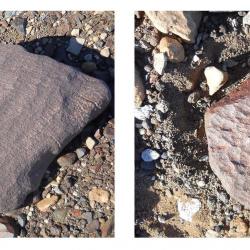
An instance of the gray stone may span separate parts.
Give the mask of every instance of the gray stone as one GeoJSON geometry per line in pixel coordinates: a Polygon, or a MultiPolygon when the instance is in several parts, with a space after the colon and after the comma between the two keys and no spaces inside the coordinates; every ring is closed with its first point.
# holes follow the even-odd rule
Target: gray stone
{"type": "Polygon", "coordinates": [[[146,13],[147,15],[150,19],[155,27],[161,32],[166,34],[170,32],[175,33],[173,34],[177,35],[186,41],[194,44],[202,15],[202,12],[198,11],[147,11],[146,13]]]}
{"type": "Polygon", "coordinates": [[[248,209],[250,208],[250,78],[240,85],[238,89],[234,90],[228,95],[211,107],[205,114],[205,128],[208,142],[209,162],[212,169],[221,181],[222,184],[226,191],[236,200],[248,209]]]}
{"type": "Polygon", "coordinates": [[[75,153],[69,153],[67,154],[62,156],[57,159],[57,163],[62,167],[66,167],[71,165],[75,163],[77,159],[77,157],[75,153]]]}
{"type": "Polygon", "coordinates": [[[69,47],[68,45],[67,51],[75,55],[78,55],[80,52],[85,41],[83,38],[80,38],[72,37],[69,42],[69,47]]]}
{"type": "Polygon", "coordinates": [[[18,17],[14,19],[12,24],[16,30],[19,34],[24,36],[26,33],[26,26],[27,22],[26,19],[19,17],[18,17]]]}
{"type": "Polygon", "coordinates": [[[110,91],[104,82],[85,75],[76,69],[57,62],[45,56],[40,56],[26,52],[22,47],[15,45],[0,45],[0,70],[1,74],[0,85],[0,111],[1,115],[0,126],[1,127],[0,134],[0,169],[1,173],[0,178],[0,212],[10,211],[19,207],[23,204],[28,194],[37,189],[44,174],[49,165],[67,144],[78,134],[82,131],[86,124],[98,116],[107,106],[110,100],[110,91]]]}

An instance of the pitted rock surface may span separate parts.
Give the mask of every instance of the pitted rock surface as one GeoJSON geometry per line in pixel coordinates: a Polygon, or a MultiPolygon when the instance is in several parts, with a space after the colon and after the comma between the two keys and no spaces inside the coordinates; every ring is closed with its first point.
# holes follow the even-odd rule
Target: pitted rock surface
{"type": "Polygon", "coordinates": [[[230,195],[236,200],[245,206],[245,208],[250,209],[250,79],[249,79],[242,83],[238,89],[233,91],[210,108],[205,115],[205,126],[208,143],[209,157],[210,166],[221,181],[223,186],[230,195]]]}
{"type": "Polygon", "coordinates": [[[152,22],[155,27],[156,28],[161,32],[166,34],[170,32],[171,32],[188,42],[193,43],[195,42],[196,37],[200,22],[202,15],[202,13],[198,11],[147,11],[146,13],[149,18],[152,22]]]}
{"type": "Polygon", "coordinates": [[[110,101],[111,96],[108,88],[105,83],[101,81],[88,76],[73,68],[57,62],[48,57],[32,54],[25,51],[22,47],[15,45],[1,45],[0,48],[0,111],[1,115],[0,124],[0,169],[1,173],[0,178],[0,212],[6,212],[17,208],[22,205],[27,195],[37,189],[44,174],[47,168],[57,155],[76,135],[80,133],[87,123],[95,118],[106,108],[110,101]]]}

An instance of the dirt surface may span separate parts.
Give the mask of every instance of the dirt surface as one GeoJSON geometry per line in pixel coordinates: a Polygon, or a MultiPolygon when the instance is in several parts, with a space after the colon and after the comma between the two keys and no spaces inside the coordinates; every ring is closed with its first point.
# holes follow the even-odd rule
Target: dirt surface
{"type": "MultiPolygon", "coordinates": [[[[111,103],[104,113],[91,123],[70,143],[50,166],[45,175],[38,191],[28,196],[26,206],[1,216],[8,216],[15,229],[15,237],[114,237],[114,231],[114,128],[114,97],[111,103]],[[45,202],[53,201],[45,211],[40,211],[38,205],[41,200],[45,202]],[[77,156],[75,151],[80,148],[83,153],[82,157],[77,156]],[[60,156],[65,156],[66,160],[58,164],[57,161],[60,156]],[[94,148],[89,144],[94,140],[94,148]]],[[[103,80],[108,84],[113,96],[114,90],[114,12],[38,12],[2,11],[0,15],[0,44],[20,44],[32,53],[46,55],[58,61],[75,67],[90,75],[103,80]],[[70,39],[75,36],[81,39],[83,45],[80,51],[74,54],[69,52],[70,39]]]]}
{"type": "Polygon", "coordinates": [[[168,62],[165,73],[161,76],[154,71],[152,54],[163,35],[153,27],[151,22],[145,14],[137,13],[135,20],[135,62],[140,72],[146,87],[146,97],[142,105],[151,105],[152,109],[149,119],[142,121],[135,119],[135,205],[135,233],[136,237],[249,237],[249,228],[250,212],[230,197],[223,188],[219,180],[212,171],[208,162],[208,156],[207,143],[204,128],[204,111],[213,103],[220,99],[241,83],[245,79],[249,77],[250,67],[250,34],[242,27],[242,18],[248,12],[204,12],[195,44],[187,44],[172,34],[171,36],[179,40],[185,48],[185,62],[177,63],[168,62]],[[205,67],[211,65],[215,66],[228,72],[230,80],[212,97],[207,94],[207,87],[203,72],[205,67]],[[184,202],[193,198],[200,202],[199,210],[193,217],[191,222],[181,218],[178,207],[178,202],[184,202]],[[147,163],[142,160],[141,154],[146,147],[159,152],[160,156],[156,161],[147,163]],[[193,62],[194,55],[198,55],[199,59],[198,63],[193,62]],[[193,92],[198,92],[198,98],[191,98],[193,92]],[[164,112],[157,110],[159,102],[163,108],[164,112]]]}

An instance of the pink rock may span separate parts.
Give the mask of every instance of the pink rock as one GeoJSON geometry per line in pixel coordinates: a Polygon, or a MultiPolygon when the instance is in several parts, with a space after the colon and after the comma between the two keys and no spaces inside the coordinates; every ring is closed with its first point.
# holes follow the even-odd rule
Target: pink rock
{"type": "Polygon", "coordinates": [[[205,115],[205,128],[207,137],[209,154],[209,160],[211,168],[221,181],[224,188],[231,196],[233,198],[245,206],[245,208],[250,209],[250,79],[249,79],[242,83],[238,89],[234,90],[227,96],[222,99],[210,108],[205,115]]]}

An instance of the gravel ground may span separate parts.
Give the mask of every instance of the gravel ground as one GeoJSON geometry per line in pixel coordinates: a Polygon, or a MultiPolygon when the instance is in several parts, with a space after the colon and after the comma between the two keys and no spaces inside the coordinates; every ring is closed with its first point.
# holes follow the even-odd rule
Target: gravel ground
{"type": "Polygon", "coordinates": [[[213,102],[219,100],[248,76],[250,65],[250,34],[243,29],[242,18],[248,12],[204,12],[195,44],[182,43],[185,48],[185,62],[177,63],[168,62],[165,73],[161,76],[154,71],[152,53],[163,35],[154,28],[150,20],[144,15],[135,17],[135,45],[136,63],[146,87],[146,98],[141,106],[150,105],[152,109],[150,117],[143,122],[135,119],[135,200],[136,211],[135,232],[136,237],[245,237],[250,235],[249,230],[250,211],[232,199],[223,188],[219,180],[212,171],[208,162],[207,143],[204,128],[204,112],[213,102]],[[204,76],[199,76],[197,84],[193,85],[191,79],[196,77],[206,65],[214,65],[224,69],[229,73],[229,82],[213,96],[203,95],[207,88],[204,76]],[[194,198],[200,207],[191,221],[186,221],[181,218],[177,204],[194,198]],[[146,147],[155,150],[159,155],[159,159],[148,163],[142,160],[141,154],[146,147]],[[193,61],[194,55],[198,56],[201,63],[199,68],[193,61]]]}
{"type": "MultiPolygon", "coordinates": [[[[13,224],[16,237],[114,237],[114,231],[114,126],[114,99],[105,112],[92,122],[66,147],[62,153],[50,166],[40,186],[39,190],[28,197],[26,206],[22,208],[4,215],[9,217],[13,224]]],[[[38,12],[2,11],[0,15],[0,44],[20,44],[32,53],[46,55],[66,64],[79,68],[83,72],[105,81],[110,87],[112,94],[114,93],[114,12],[38,12]]]]}

